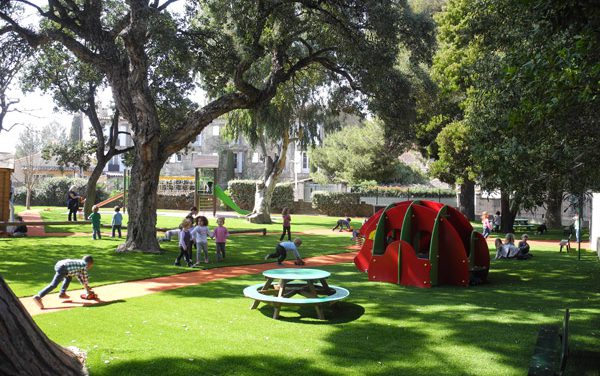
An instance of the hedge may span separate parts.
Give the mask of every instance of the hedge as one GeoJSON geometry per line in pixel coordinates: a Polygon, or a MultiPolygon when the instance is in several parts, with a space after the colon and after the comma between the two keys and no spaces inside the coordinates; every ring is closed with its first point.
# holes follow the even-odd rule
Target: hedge
{"type": "Polygon", "coordinates": [[[372,214],[372,206],[360,203],[361,193],[342,193],[315,191],[312,196],[312,207],[322,214],[330,216],[367,216],[372,214]]]}
{"type": "Polygon", "coordinates": [[[360,185],[352,188],[352,192],[358,193],[362,196],[394,197],[410,198],[427,197],[456,197],[456,192],[452,189],[443,189],[426,186],[387,186],[365,185],[360,185]]]}
{"type": "MultiPolygon", "coordinates": [[[[66,206],[67,194],[71,186],[75,186],[79,194],[84,195],[86,190],[87,179],[68,177],[55,177],[42,180],[33,190],[31,200],[31,205],[38,206],[66,206]]],[[[15,190],[14,201],[17,204],[24,205],[26,200],[26,188],[20,187],[15,190]]],[[[96,192],[96,203],[105,200],[108,196],[102,185],[97,185],[96,192]]]]}
{"type": "MultiPolygon", "coordinates": [[[[241,208],[247,210],[252,210],[254,206],[254,202],[256,189],[256,185],[257,181],[253,180],[232,180],[228,182],[228,192],[236,204],[241,208]]],[[[293,186],[288,183],[281,183],[276,185],[273,195],[271,205],[271,211],[276,212],[280,211],[285,207],[292,208],[294,201],[294,193],[293,186]]]]}

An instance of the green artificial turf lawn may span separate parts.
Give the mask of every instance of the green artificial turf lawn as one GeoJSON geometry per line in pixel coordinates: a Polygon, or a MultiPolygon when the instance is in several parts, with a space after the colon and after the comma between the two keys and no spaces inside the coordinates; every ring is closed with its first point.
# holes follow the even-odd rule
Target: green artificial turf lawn
{"type": "MultiPolygon", "coordinates": [[[[333,217],[309,215],[296,215],[292,214],[292,232],[300,232],[318,228],[325,229],[334,227],[338,219],[337,217],[333,217]]],[[[234,229],[248,229],[267,228],[268,232],[281,232],[281,215],[273,212],[272,217],[274,223],[270,225],[262,225],[250,223],[243,218],[226,218],[226,227],[234,229]]],[[[157,218],[157,228],[177,228],[189,211],[159,210],[157,218]]],[[[32,210],[38,210],[41,216],[44,221],[66,221],[68,212],[65,208],[59,207],[32,207],[32,210]]],[[[55,232],[73,233],[80,232],[88,232],[91,234],[91,224],[75,224],[73,225],[49,225],[45,226],[45,230],[50,233],[55,232]]],[[[110,225],[114,211],[113,208],[106,207],[100,209],[102,225],[110,225]]],[[[127,213],[123,213],[123,229],[125,230],[129,217],[127,213]]],[[[215,218],[209,218],[209,226],[213,227],[217,224],[215,218]]],[[[26,209],[21,206],[16,206],[14,210],[18,213],[26,209]]],[[[362,218],[356,218],[357,226],[362,224],[362,218]]],[[[236,213],[230,212],[233,216],[236,213]]],[[[108,228],[103,231],[109,231],[108,228]]]]}
{"type": "Polygon", "coordinates": [[[600,364],[600,295],[597,287],[600,283],[600,266],[594,253],[585,253],[581,262],[572,254],[557,254],[555,247],[533,248],[534,258],[528,261],[505,260],[493,261],[489,284],[469,288],[441,287],[422,289],[370,282],[350,264],[322,267],[332,272],[330,283],[348,288],[352,294],[334,310],[327,310],[328,321],[318,321],[313,308],[283,308],[281,321],[271,320],[272,308],[264,305],[258,310],[249,310],[251,301],[242,296],[243,287],[263,280],[261,275],[245,276],[141,297],[106,305],[35,316],[36,321],[50,338],[65,346],[74,345],[88,352],[88,363],[91,375],[461,375],[526,375],[540,324],[560,324],[565,306],[572,309],[570,349],[566,375],[594,375],[600,364]]]}
{"type": "MultiPolygon", "coordinates": [[[[33,295],[50,282],[54,274],[53,265],[59,260],[66,258],[79,258],[86,254],[92,254],[96,262],[90,273],[90,282],[92,286],[110,284],[125,281],[142,279],[196,270],[192,268],[173,266],[174,260],[179,253],[177,240],[161,243],[164,253],[160,254],[126,253],[116,253],[115,248],[124,240],[107,237],[95,241],[88,237],[0,238],[0,273],[9,284],[17,296],[33,295]]],[[[221,266],[263,263],[265,254],[273,252],[279,238],[279,234],[271,234],[264,237],[260,235],[231,235],[227,243],[227,259],[223,262],[215,264],[215,242],[209,239],[209,254],[212,264],[201,264],[209,268],[221,266]]],[[[302,236],[303,244],[299,250],[303,258],[325,254],[344,253],[346,247],[352,244],[350,234],[345,233],[339,236],[328,236],[318,235],[302,236]]],[[[79,284],[74,281],[74,287],[79,284]]]]}

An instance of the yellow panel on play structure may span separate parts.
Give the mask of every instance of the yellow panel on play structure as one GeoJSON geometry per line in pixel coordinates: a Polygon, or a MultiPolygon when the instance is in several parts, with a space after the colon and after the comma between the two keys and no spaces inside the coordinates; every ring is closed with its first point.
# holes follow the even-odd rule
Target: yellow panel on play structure
{"type": "Polygon", "coordinates": [[[160,175],[159,180],[185,180],[194,181],[194,176],[161,176],[160,175]]]}

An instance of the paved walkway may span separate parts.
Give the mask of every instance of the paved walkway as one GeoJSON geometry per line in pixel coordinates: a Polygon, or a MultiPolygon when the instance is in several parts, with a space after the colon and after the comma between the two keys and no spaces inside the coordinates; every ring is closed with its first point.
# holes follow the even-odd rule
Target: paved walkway
{"type": "MultiPolygon", "coordinates": [[[[70,299],[63,300],[58,298],[58,293],[48,294],[43,301],[45,306],[43,310],[36,305],[31,297],[20,298],[21,302],[32,316],[85,306],[100,304],[109,304],[119,302],[129,298],[137,297],[159,292],[197,285],[214,281],[246,275],[259,274],[266,270],[279,267],[273,263],[255,265],[222,267],[148,279],[95,287],[94,290],[101,300],[97,301],[82,300],[80,296],[85,290],[69,290],[70,299]]],[[[319,256],[304,259],[306,263],[305,267],[314,267],[352,262],[357,252],[348,252],[340,254],[319,256]]],[[[285,261],[284,267],[296,267],[292,261],[285,261]]],[[[257,280],[262,278],[257,275],[257,280]]]]}

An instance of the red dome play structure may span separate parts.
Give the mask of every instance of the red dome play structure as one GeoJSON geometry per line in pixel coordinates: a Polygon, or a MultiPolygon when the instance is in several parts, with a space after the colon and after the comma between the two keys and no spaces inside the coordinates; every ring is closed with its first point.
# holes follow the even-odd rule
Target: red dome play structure
{"type": "Polygon", "coordinates": [[[424,288],[440,285],[449,285],[468,286],[470,282],[479,283],[486,281],[490,263],[489,251],[485,238],[479,233],[475,231],[465,216],[454,208],[437,202],[427,201],[405,201],[389,205],[374,214],[362,227],[360,231],[365,240],[359,253],[354,260],[358,269],[368,273],[369,280],[387,282],[424,288]]]}

